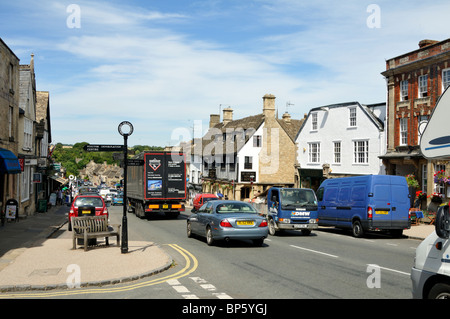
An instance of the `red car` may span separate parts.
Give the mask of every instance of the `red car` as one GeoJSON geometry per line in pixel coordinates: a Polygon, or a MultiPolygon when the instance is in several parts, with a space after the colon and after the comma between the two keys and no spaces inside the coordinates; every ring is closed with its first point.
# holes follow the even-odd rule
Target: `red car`
{"type": "Polygon", "coordinates": [[[77,195],[73,201],[68,215],[69,221],[68,228],[70,232],[72,229],[71,222],[71,218],[86,215],[86,216],[90,215],[94,215],[94,207],[95,209],[95,216],[104,215],[108,215],[108,211],[105,203],[103,199],[100,195],[77,195]]]}
{"type": "Polygon", "coordinates": [[[216,195],[212,194],[197,194],[194,199],[193,202],[193,209],[190,211],[194,212],[198,210],[202,205],[211,200],[217,200],[219,199],[216,195]]]}

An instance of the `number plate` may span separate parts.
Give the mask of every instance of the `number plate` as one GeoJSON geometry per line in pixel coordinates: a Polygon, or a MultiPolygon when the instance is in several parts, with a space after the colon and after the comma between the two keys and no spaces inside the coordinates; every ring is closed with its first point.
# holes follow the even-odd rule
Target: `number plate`
{"type": "Polygon", "coordinates": [[[83,209],[82,214],[91,214],[91,211],[89,210],[84,210],[83,209]]]}
{"type": "Polygon", "coordinates": [[[375,214],[380,215],[388,215],[389,213],[389,211],[375,211],[375,214]]]}
{"type": "Polygon", "coordinates": [[[237,221],[237,225],[242,226],[250,226],[254,225],[254,221],[237,221]]]}

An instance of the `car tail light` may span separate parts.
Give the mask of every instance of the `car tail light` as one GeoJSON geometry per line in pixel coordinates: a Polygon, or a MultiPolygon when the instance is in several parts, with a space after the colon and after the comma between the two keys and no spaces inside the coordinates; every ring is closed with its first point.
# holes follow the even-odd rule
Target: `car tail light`
{"type": "Polygon", "coordinates": [[[221,227],[232,227],[231,223],[226,219],[225,219],[221,221],[220,224],[221,227]]]}
{"type": "Polygon", "coordinates": [[[265,219],[260,223],[259,227],[267,227],[268,225],[267,220],[265,219]]]}
{"type": "Polygon", "coordinates": [[[367,214],[368,219],[372,219],[373,217],[373,209],[370,207],[368,207],[367,214]]]}

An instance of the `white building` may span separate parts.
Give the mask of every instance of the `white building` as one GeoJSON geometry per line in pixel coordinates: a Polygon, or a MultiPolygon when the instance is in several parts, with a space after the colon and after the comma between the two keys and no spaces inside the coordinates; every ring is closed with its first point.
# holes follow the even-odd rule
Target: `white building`
{"type": "Polygon", "coordinates": [[[386,154],[386,137],[384,128],[386,119],[386,104],[363,105],[357,102],[335,104],[311,109],[296,138],[296,142],[298,146],[298,159],[301,183],[303,187],[317,188],[323,178],[339,177],[356,175],[385,174],[384,166],[378,156],[386,154]]]}
{"type": "Polygon", "coordinates": [[[201,144],[194,153],[200,155],[203,161],[202,183],[203,192],[214,193],[219,192],[228,198],[240,200],[250,199],[275,185],[288,187],[292,187],[298,184],[295,137],[304,120],[291,119],[288,113],[283,114],[282,119],[278,119],[276,113],[275,96],[267,93],[263,98],[263,113],[235,120],[233,118],[233,111],[230,107],[223,110],[223,121],[220,123],[220,115],[214,113],[210,117],[209,129],[203,138],[201,144]]]}

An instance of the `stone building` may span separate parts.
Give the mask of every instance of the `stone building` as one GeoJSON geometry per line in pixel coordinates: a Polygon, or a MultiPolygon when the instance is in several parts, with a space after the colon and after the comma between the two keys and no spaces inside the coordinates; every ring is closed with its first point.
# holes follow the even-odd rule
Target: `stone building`
{"type": "Polygon", "coordinates": [[[193,151],[197,158],[201,158],[203,162],[202,172],[203,184],[203,192],[210,193],[222,193],[226,198],[241,200],[250,199],[262,193],[270,187],[275,185],[289,187],[299,186],[298,175],[296,171],[296,160],[297,148],[295,142],[295,137],[303,121],[292,119],[288,113],[284,114],[282,119],[276,118],[275,96],[267,93],[263,98],[263,113],[235,120],[233,118],[233,111],[230,107],[223,110],[223,119],[220,123],[220,115],[216,114],[210,115],[210,122],[209,129],[201,141],[196,143],[193,151]]]}
{"type": "Polygon", "coordinates": [[[105,162],[102,164],[98,164],[91,160],[85,167],[84,169],[80,170],[79,174],[81,179],[87,179],[94,184],[92,185],[98,186],[104,184],[109,187],[113,187],[123,179],[123,169],[115,164],[113,165],[109,165],[105,162]]]}
{"type": "Polygon", "coordinates": [[[19,108],[19,59],[0,37],[0,211],[3,211],[5,203],[9,199],[18,199],[19,174],[21,173],[20,165],[17,157],[18,151],[18,144],[19,108]]]}
{"type": "Polygon", "coordinates": [[[426,124],[440,96],[450,84],[450,38],[443,41],[424,40],[419,42],[418,49],[390,59],[386,60],[386,71],[380,73],[386,78],[387,86],[388,131],[387,152],[382,158],[388,174],[393,175],[403,175],[414,174],[419,183],[419,189],[429,195],[436,192],[448,197],[447,185],[434,183],[434,173],[443,169],[450,176],[450,168],[447,162],[435,160],[428,160],[420,153],[420,136],[419,127],[426,124]]]}
{"type": "Polygon", "coordinates": [[[31,215],[36,211],[37,195],[36,184],[33,177],[37,170],[37,156],[35,132],[36,114],[36,84],[34,68],[34,56],[32,54],[30,64],[19,66],[20,79],[19,96],[19,110],[18,147],[18,157],[22,167],[22,173],[20,174],[19,191],[19,215],[31,215]]]}

